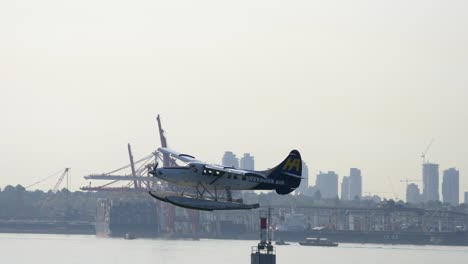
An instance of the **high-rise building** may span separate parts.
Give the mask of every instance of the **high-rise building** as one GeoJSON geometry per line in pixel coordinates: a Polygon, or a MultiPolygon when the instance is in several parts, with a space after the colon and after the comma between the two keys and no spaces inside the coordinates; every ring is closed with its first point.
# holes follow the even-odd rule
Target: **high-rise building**
{"type": "Polygon", "coordinates": [[[244,153],[243,157],[240,160],[240,167],[241,169],[250,170],[254,170],[254,157],[252,156],[248,153],[244,153]]]}
{"type": "Polygon", "coordinates": [[[420,190],[417,184],[411,183],[412,184],[408,184],[406,190],[406,202],[409,203],[416,204],[421,202],[421,197],[420,190]]]}
{"type": "Polygon", "coordinates": [[[306,182],[307,183],[306,186],[309,186],[309,172],[307,164],[303,161],[302,162],[302,176],[306,182]]]}
{"type": "Polygon", "coordinates": [[[342,180],[341,187],[341,200],[350,200],[349,191],[349,176],[344,176],[342,180]]]}
{"type": "Polygon", "coordinates": [[[348,200],[361,199],[362,197],[362,179],[361,172],[359,169],[355,168],[351,168],[349,176],[344,176],[342,180],[341,189],[341,199],[344,200],[348,200]]]}
{"type": "Polygon", "coordinates": [[[362,181],[361,172],[359,169],[355,168],[351,168],[350,170],[349,183],[349,198],[350,200],[359,199],[362,197],[362,181]]]}
{"type": "Polygon", "coordinates": [[[222,159],[222,165],[228,167],[240,168],[239,167],[239,161],[238,159],[234,153],[230,151],[226,151],[222,159]]]}
{"type": "Polygon", "coordinates": [[[424,163],[423,166],[423,200],[424,202],[431,201],[439,201],[439,166],[438,164],[428,163],[424,163]]]}
{"type": "Polygon", "coordinates": [[[338,176],[335,172],[331,171],[327,173],[320,172],[317,176],[316,181],[316,189],[321,192],[321,197],[326,199],[330,198],[334,198],[338,197],[338,176]]]}
{"type": "Polygon", "coordinates": [[[313,195],[311,192],[311,187],[309,186],[308,167],[304,161],[302,161],[302,178],[303,178],[300,183],[300,185],[296,190],[296,194],[299,193],[299,194],[308,195],[313,195]]]}
{"type": "Polygon", "coordinates": [[[442,190],[443,202],[449,204],[453,206],[457,206],[459,203],[459,171],[454,168],[451,168],[444,171],[443,174],[442,190]]]}

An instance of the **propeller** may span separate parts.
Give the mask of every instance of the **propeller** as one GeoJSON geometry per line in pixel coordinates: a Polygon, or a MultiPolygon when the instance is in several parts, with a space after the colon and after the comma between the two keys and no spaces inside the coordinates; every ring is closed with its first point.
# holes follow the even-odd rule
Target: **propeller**
{"type": "Polygon", "coordinates": [[[156,170],[158,167],[159,163],[157,161],[154,165],[153,170],[149,171],[150,174],[154,176],[156,176],[156,170]]]}

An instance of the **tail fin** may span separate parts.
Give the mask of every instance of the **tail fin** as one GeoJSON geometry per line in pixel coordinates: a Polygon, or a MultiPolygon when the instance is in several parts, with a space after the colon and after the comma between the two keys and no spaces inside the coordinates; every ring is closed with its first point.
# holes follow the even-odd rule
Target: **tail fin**
{"type": "Polygon", "coordinates": [[[302,161],[300,153],[296,150],[292,150],[289,154],[287,158],[280,164],[274,168],[270,170],[270,172],[267,177],[271,179],[284,181],[285,184],[284,187],[278,187],[276,190],[277,193],[282,195],[291,193],[293,191],[300,185],[302,173],[302,161]]]}

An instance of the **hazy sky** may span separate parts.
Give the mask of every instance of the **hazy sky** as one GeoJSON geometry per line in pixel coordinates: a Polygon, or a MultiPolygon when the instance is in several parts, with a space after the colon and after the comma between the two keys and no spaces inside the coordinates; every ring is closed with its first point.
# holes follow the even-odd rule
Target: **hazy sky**
{"type": "MultiPolygon", "coordinates": [[[[28,185],[67,166],[72,167],[73,189],[87,184],[81,176],[94,172],[105,172],[126,164],[128,160],[126,144],[131,142],[136,157],[146,156],[159,145],[155,116],[160,112],[170,147],[218,164],[225,149],[239,153],[252,152],[259,170],[275,166],[294,148],[298,149],[309,166],[312,183],[318,171],[335,170],[341,176],[347,175],[350,167],[362,168],[363,190],[403,198],[405,186],[399,179],[421,179],[421,153],[432,138],[436,140],[427,156],[429,160],[440,164],[442,170],[453,166],[460,169],[461,192],[468,191],[468,1],[401,0],[316,1],[312,0],[160,1],[156,0],[124,1],[109,0],[53,1],[14,0],[0,2],[0,187],[19,184],[28,185]]],[[[54,179],[38,187],[48,189],[54,186],[54,179]]]]}

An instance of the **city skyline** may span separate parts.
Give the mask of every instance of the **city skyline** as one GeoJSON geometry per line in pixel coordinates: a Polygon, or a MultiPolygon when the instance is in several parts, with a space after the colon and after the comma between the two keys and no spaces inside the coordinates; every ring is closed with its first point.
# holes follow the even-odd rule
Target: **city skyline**
{"type": "MultiPolygon", "coordinates": [[[[421,185],[423,189],[420,190],[418,184],[413,183],[406,185],[405,194],[405,198],[399,197],[394,197],[385,195],[381,195],[381,193],[387,193],[378,191],[374,192],[365,192],[370,195],[363,196],[361,169],[355,168],[350,168],[348,176],[341,176],[333,171],[323,172],[319,171],[315,176],[315,181],[316,185],[310,185],[310,178],[308,175],[308,167],[303,160],[303,177],[307,177],[302,180],[300,187],[296,190],[301,193],[311,196],[321,188],[317,188],[317,178],[320,176],[332,175],[337,177],[336,189],[337,193],[336,197],[343,200],[352,200],[351,184],[351,176],[359,177],[359,191],[354,191],[354,193],[358,193],[360,198],[364,197],[367,199],[375,195],[381,198],[397,199],[412,203],[417,203],[425,201],[439,201],[453,205],[456,203],[449,201],[445,202],[443,185],[445,177],[437,181],[437,192],[434,194],[437,199],[427,199],[424,194],[424,184],[421,185]],[[345,184],[347,189],[348,190],[343,190],[345,184]]],[[[244,169],[249,169],[242,166],[243,159],[247,159],[248,166],[252,166],[252,170],[254,170],[254,157],[249,153],[244,153],[242,157],[238,158],[236,154],[232,151],[225,151],[221,160],[220,165],[244,169]]],[[[459,187],[458,192],[458,200],[465,202],[468,192],[466,192],[459,187]]],[[[459,171],[454,168],[451,168],[443,171],[445,176],[446,172],[451,172],[455,171],[457,175],[457,180],[459,183],[459,171]]],[[[429,163],[424,164],[436,168],[438,179],[439,164],[429,163]]],[[[421,182],[424,183],[424,165],[423,168],[423,173],[421,182]]],[[[455,200],[454,196],[452,194],[450,199],[455,200]]],[[[452,182],[451,189],[455,188],[452,182]]],[[[327,199],[332,197],[323,197],[327,199]]],[[[406,181],[402,179],[401,182],[406,181]]]]}

